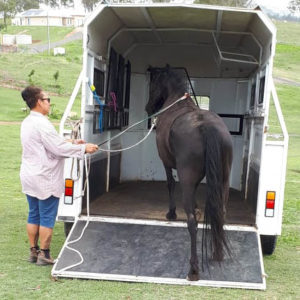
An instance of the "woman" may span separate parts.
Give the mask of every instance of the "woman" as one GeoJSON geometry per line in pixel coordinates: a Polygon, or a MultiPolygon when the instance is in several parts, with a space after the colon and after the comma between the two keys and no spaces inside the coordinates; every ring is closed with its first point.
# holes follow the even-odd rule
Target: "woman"
{"type": "Polygon", "coordinates": [[[29,206],[29,212],[27,224],[27,232],[30,245],[30,254],[29,261],[38,265],[47,265],[55,263],[50,255],[50,245],[59,203],[59,199],[64,190],[63,170],[64,166],[64,158],[68,157],[83,158],[85,153],[93,153],[98,150],[98,146],[93,144],[86,143],[82,140],[76,140],[72,143],[59,136],[54,127],[47,117],[50,110],[50,99],[46,92],[39,88],[34,86],[29,86],[21,92],[22,97],[30,109],[30,114],[23,121],[21,127],[22,161],[20,175],[22,190],[26,195],[29,206]],[[38,247],[38,240],[40,241],[40,248],[38,247]]]}

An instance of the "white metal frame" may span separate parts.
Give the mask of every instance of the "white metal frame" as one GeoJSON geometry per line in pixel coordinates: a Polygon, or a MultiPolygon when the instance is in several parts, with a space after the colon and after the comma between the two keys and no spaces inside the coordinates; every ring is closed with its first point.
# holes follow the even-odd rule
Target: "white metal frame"
{"type": "MultiPolygon", "coordinates": [[[[257,216],[257,223],[260,234],[269,235],[281,235],[284,198],[285,181],[288,151],[288,144],[289,138],[286,126],[284,120],[276,90],[273,80],[272,78],[269,83],[270,91],[272,95],[277,115],[281,128],[283,136],[283,140],[279,141],[271,141],[267,140],[267,134],[264,134],[264,138],[261,157],[262,161],[266,155],[267,151],[267,147],[273,147],[274,151],[279,146],[282,150],[280,157],[277,157],[278,160],[277,163],[281,162],[281,168],[279,184],[277,188],[277,198],[280,197],[281,198],[275,200],[275,216],[270,218],[265,216],[265,202],[266,192],[269,187],[264,185],[264,176],[268,176],[269,172],[268,171],[269,166],[264,166],[264,169],[261,168],[260,173],[260,181],[258,193],[257,216]]],[[[268,110],[269,108],[269,102],[268,104],[268,110]]],[[[266,117],[266,122],[268,121],[266,117]]]]}

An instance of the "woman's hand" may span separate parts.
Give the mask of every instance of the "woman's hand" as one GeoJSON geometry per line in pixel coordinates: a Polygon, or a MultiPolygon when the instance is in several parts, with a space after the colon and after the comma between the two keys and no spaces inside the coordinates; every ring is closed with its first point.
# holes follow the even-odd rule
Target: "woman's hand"
{"type": "Polygon", "coordinates": [[[98,145],[87,143],[89,144],[85,144],[85,153],[89,153],[90,154],[96,152],[98,149],[98,145]]]}
{"type": "Polygon", "coordinates": [[[85,144],[85,141],[81,139],[77,139],[72,142],[75,144],[85,144]]]}

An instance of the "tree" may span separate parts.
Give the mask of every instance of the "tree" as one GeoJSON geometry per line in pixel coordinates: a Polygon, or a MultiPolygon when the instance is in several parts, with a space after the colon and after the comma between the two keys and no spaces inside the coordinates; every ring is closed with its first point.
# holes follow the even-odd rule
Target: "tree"
{"type": "Polygon", "coordinates": [[[288,8],[292,14],[300,13],[300,0],[291,0],[289,3],[288,8]]]}
{"type": "Polygon", "coordinates": [[[39,0],[17,0],[16,3],[16,11],[18,12],[22,12],[28,10],[28,9],[39,8],[39,0]]]}
{"type": "Polygon", "coordinates": [[[7,26],[7,19],[15,15],[16,11],[16,0],[0,0],[0,12],[3,12],[3,17],[5,29],[7,26]]]}
{"type": "Polygon", "coordinates": [[[73,6],[74,2],[74,0],[37,0],[41,3],[43,3],[51,7],[59,7],[63,5],[64,6],[73,6]]]}
{"type": "Polygon", "coordinates": [[[88,11],[92,11],[97,3],[101,2],[101,0],[82,0],[82,3],[86,10],[87,9],[88,11]]]}

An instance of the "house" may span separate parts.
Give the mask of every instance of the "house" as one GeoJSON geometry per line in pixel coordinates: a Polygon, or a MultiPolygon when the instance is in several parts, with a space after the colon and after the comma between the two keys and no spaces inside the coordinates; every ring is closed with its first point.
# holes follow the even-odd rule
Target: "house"
{"type": "Polygon", "coordinates": [[[60,10],[50,9],[52,10],[36,9],[31,9],[17,14],[12,20],[12,25],[27,26],[72,26],[77,27],[83,25],[85,17],[85,13],[80,11],[59,9],[60,10]]]}

